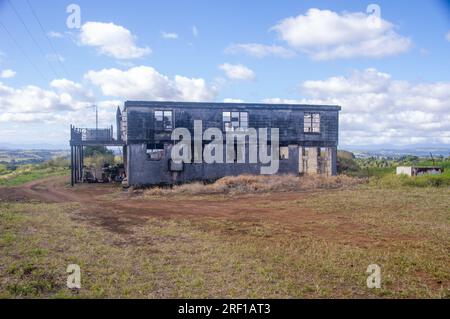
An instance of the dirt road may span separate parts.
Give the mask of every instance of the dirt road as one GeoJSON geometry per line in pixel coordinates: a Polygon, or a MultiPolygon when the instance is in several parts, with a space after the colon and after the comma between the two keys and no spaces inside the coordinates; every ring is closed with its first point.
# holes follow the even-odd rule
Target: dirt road
{"type": "MultiPolygon", "coordinates": [[[[218,218],[232,221],[252,223],[256,225],[263,221],[270,221],[274,223],[281,223],[284,227],[300,233],[314,234],[319,238],[349,242],[356,242],[360,245],[368,245],[375,241],[379,242],[379,237],[375,239],[367,235],[367,229],[356,223],[344,212],[337,211],[332,213],[322,214],[315,212],[301,204],[304,199],[322,191],[295,192],[260,194],[252,194],[222,197],[217,196],[199,197],[158,197],[146,198],[129,191],[123,190],[120,186],[108,184],[78,184],[73,188],[68,185],[67,177],[53,177],[28,183],[18,187],[10,188],[0,188],[0,201],[36,201],[48,203],[75,203],[77,208],[72,215],[74,219],[78,219],[107,229],[112,232],[125,234],[132,233],[132,226],[145,222],[149,217],[168,218],[218,218]]],[[[384,233],[383,241],[398,239],[398,235],[391,233],[384,233]]],[[[340,190],[325,190],[327,192],[340,190]]]]}

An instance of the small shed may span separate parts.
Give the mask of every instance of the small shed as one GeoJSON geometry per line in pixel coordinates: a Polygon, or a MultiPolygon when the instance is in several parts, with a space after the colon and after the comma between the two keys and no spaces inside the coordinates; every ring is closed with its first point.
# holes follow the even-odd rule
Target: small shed
{"type": "Polygon", "coordinates": [[[396,169],[396,173],[397,175],[404,174],[410,176],[418,176],[428,174],[433,174],[431,175],[438,174],[442,174],[443,172],[443,168],[435,166],[426,166],[428,167],[422,166],[421,167],[415,166],[398,166],[396,169]]]}

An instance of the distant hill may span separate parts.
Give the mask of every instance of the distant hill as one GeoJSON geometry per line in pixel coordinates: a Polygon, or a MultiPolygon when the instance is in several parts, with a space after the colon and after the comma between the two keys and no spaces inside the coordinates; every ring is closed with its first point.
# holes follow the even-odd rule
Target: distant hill
{"type": "Polygon", "coordinates": [[[21,143],[16,144],[3,142],[0,142],[0,149],[5,150],[64,150],[69,149],[69,143],[65,144],[53,144],[46,143],[24,144],[19,144],[21,143]]]}
{"type": "Polygon", "coordinates": [[[69,150],[31,150],[9,149],[0,149],[0,164],[7,164],[11,163],[22,164],[37,164],[58,157],[69,157],[69,150]]]}

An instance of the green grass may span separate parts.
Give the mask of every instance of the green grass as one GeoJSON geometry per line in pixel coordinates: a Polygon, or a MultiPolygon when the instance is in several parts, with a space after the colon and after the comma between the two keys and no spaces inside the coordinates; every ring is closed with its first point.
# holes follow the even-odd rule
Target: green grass
{"type": "Polygon", "coordinates": [[[343,172],[347,175],[354,177],[364,178],[371,177],[380,177],[388,175],[395,174],[395,168],[391,167],[383,168],[375,167],[372,167],[368,168],[362,168],[356,171],[349,171],[343,172]]]}
{"type": "Polygon", "coordinates": [[[0,176],[9,172],[6,167],[6,165],[2,164],[0,164],[0,176]]]}
{"type": "Polygon", "coordinates": [[[395,173],[388,174],[379,176],[370,180],[371,183],[380,187],[450,187],[450,169],[443,172],[443,174],[435,175],[428,174],[419,176],[395,175],[395,173]]]}
{"type": "Polygon", "coordinates": [[[5,187],[17,186],[29,182],[47,177],[54,176],[59,176],[68,174],[69,170],[67,168],[55,167],[51,167],[41,168],[40,166],[32,165],[25,165],[22,167],[20,167],[14,171],[9,172],[6,174],[0,175],[0,186],[7,186],[5,187]]]}

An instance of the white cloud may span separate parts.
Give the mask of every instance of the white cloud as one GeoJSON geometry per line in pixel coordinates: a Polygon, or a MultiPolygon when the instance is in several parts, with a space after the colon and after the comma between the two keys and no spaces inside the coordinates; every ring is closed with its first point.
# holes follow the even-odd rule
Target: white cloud
{"type": "Polygon", "coordinates": [[[151,53],[151,49],[147,47],[142,48],[137,46],[135,42],[136,38],[130,31],[122,26],[113,23],[91,22],[87,22],[81,27],[80,40],[80,44],[88,46],[96,47],[99,53],[119,59],[130,59],[139,58],[151,53]]]}
{"type": "MultiPolygon", "coordinates": [[[[0,117],[0,122],[11,121],[26,122],[50,120],[55,119],[57,114],[84,108],[90,102],[79,100],[81,89],[76,83],[71,82],[72,88],[68,90],[63,90],[63,80],[54,80],[51,85],[58,90],[45,90],[39,87],[33,85],[29,85],[18,89],[10,87],[0,83],[0,105],[2,105],[2,113],[0,117]]],[[[67,82],[65,88],[69,88],[67,82]]]]}
{"type": "Polygon", "coordinates": [[[230,79],[235,80],[253,80],[255,79],[255,75],[254,71],[253,71],[247,67],[241,64],[233,64],[225,63],[221,65],[218,68],[225,72],[226,76],[230,79]]]}
{"type": "Polygon", "coordinates": [[[165,39],[170,39],[175,40],[173,39],[178,39],[178,34],[176,33],[170,32],[166,32],[162,31],[161,33],[161,37],[165,39]]]}
{"type": "Polygon", "coordinates": [[[263,103],[274,104],[301,104],[302,102],[302,100],[290,99],[281,98],[275,97],[277,98],[266,98],[262,100],[263,103]]]}
{"type": "Polygon", "coordinates": [[[396,33],[393,24],[381,18],[375,21],[373,16],[363,13],[344,13],[340,14],[332,11],[312,8],[303,15],[286,18],[270,29],[276,31],[280,39],[284,41],[293,48],[308,55],[313,59],[322,60],[341,58],[366,57],[381,57],[393,55],[405,52],[411,47],[411,40],[396,33]]]}
{"type": "Polygon", "coordinates": [[[227,98],[223,99],[223,102],[226,103],[244,103],[244,100],[240,99],[232,98],[227,98]]]}
{"type": "Polygon", "coordinates": [[[79,83],[74,82],[70,80],[64,79],[55,79],[49,84],[55,91],[63,96],[69,96],[73,104],[72,105],[74,109],[81,108],[85,106],[85,102],[94,102],[95,98],[93,92],[88,90],[79,83]],[[83,101],[83,103],[77,103],[77,101],[83,101]]]}
{"type": "Polygon", "coordinates": [[[327,80],[311,81],[307,81],[303,82],[302,87],[304,92],[315,97],[319,96],[328,95],[356,94],[371,93],[377,93],[385,90],[388,84],[387,80],[390,80],[390,75],[385,73],[378,72],[376,69],[369,68],[362,72],[354,72],[351,77],[345,77],[341,76],[328,78],[327,80]]]}
{"type": "Polygon", "coordinates": [[[52,38],[62,38],[63,36],[63,34],[59,32],[51,31],[47,33],[48,36],[52,38]]]}
{"type": "MultiPolygon", "coordinates": [[[[0,103],[1,107],[0,122],[25,122],[29,123],[38,122],[44,122],[67,123],[69,115],[84,110],[93,103],[94,99],[93,94],[79,83],[74,82],[66,79],[56,79],[50,82],[50,89],[43,89],[34,85],[30,85],[19,88],[15,88],[5,85],[0,82],[0,103]]],[[[83,115],[79,113],[79,118],[84,119],[83,115]]]]}
{"type": "Polygon", "coordinates": [[[265,45],[257,43],[241,43],[239,44],[233,44],[229,46],[225,49],[225,53],[231,54],[235,54],[244,53],[248,55],[260,58],[268,56],[273,56],[285,58],[290,58],[295,56],[296,54],[294,51],[280,46],[274,45],[265,45]]]}
{"type": "Polygon", "coordinates": [[[450,30],[446,35],[447,42],[448,41],[450,41],[450,30]]]}
{"type": "Polygon", "coordinates": [[[425,142],[429,144],[438,143],[450,144],[450,82],[417,83],[395,80],[388,74],[370,68],[362,71],[355,71],[349,76],[339,76],[317,81],[306,81],[301,84],[301,91],[308,97],[300,99],[285,99],[279,98],[265,99],[264,102],[271,103],[330,104],[342,106],[342,111],[340,116],[341,144],[350,145],[364,145],[379,144],[404,145],[425,142]]]}
{"type": "Polygon", "coordinates": [[[16,74],[16,72],[10,69],[5,69],[0,72],[0,78],[11,78],[15,76],[16,74]]]}
{"type": "Polygon", "coordinates": [[[197,27],[196,26],[192,26],[192,33],[194,37],[198,37],[199,32],[197,27]]]}
{"type": "Polygon", "coordinates": [[[124,71],[114,68],[97,71],[89,71],[84,77],[100,88],[104,95],[119,97],[132,100],[167,100],[190,101],[210,101],[214,99],[216,95],[216,87],[208,87],[204,79],[198,78],[190,78],[178,75],[171,79],[167,76],[160,73],[153,68],[148,66],[137,66],[124,71]]]}

